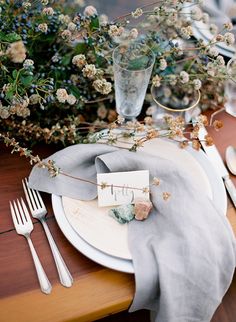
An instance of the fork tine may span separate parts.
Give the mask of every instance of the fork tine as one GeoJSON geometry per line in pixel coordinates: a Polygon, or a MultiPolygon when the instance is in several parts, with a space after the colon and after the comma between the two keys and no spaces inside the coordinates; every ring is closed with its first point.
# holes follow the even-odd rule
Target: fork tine
{"type": "Polygon", "coordinates": [[[41,208],[41,206],[37,197],[36,192],[34,189],[29,188],[27,189],[31,190],[32,193],[36,204],[36,208],[41,208]]]}
{"type": "Polygon", "coordinates": [[[14,225],[16,226],[14,227],[18,226],[19,223],[18,222],[16,214],[13,206],[10,200],[10,208],[13,221],[14,225]]]}
{"type": "Polygon", "coordinates": [[[26,178],[24,179],[26,180],[22,180],[23,187],[25,194],[27,202],[29,206],[31,212],[32,212],[37,208],[35,203],[34,198],[32,194],[31,190],[28,186],[28,182],[26,178]]]}
{"type": "Polygon", "coordinates": [[[35,190],[35,191],[37,195],[42,208],[46,208],[41,196],[39,192],[40,191],[35,190]]]}
{"type": "Polygon", "coordinates": [[[18,208],[16,206],[16,212],[18,212],[18,213],[21,218],[23,224],[26,224],[27,220],[24,212],[21,205],[19,200],[17,198],[17,202],[18,208]]]}
{"type": "Polygon", "coordinates": [[[24,210],[24,212],[27,222],[31,222],[31,219],[27,208],[23,199],[21,197],[21,203],[24,210]]]}

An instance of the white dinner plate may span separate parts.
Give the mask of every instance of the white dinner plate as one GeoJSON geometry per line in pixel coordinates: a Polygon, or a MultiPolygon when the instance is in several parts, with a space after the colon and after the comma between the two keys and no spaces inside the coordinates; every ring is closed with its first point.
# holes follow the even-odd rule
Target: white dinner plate
{"type": "MultiPolygon", "coordinates": [[[[68,208],[64,209],[63,204],[63,198],[68,204],[71,202],[72,208],[76,209],[76,201],[73,199],[52,195],[52,203],[54,212],[58,225],[66,237],[76,249],[92,260],[107,267],[120,271],[128,273],[133,273],[133,265],[126,247],[125,254],[122,259],[122,247],[128,243],[126,239],[121,245],[121,249],[119,249],[119,243],[116,242],[120,232],[114,233],[114,239],[108,241],[105,239],[112,236],[109,234],[107,235],[99,229],[93,230],[95,235],[103,237],[103,241],[97,244],[98,238],[91,238],[92,234],[89,230],[78,229],[79,220],[77,223],[73,212],[68,211],[68,208]],[[116,252],[112,251],[113,242],[116,252]],[[109,245],[108,249],[105,245],[109,245]]],[[[184,150],[180,149],[177,145],[169,141],[159,139],[155,139],[147,142],[141,150],[146,153],[166,158],[170,160],[174,160],[177,165],[183,166],[188,174],[206,193],[213,201],[217,209],[225,215],[227,207],[227,201],[225,189],[222,180],[212,167],[204,152],[194,150],[190,147],[184,150]]],[[[126,232],[122,232],[123,240],[127,235],[127,231],[125,227],[126,232]]],[[[113,221],[112,225],[121,225],[113,221]]],[[[91,206],[96,210],[95,204],[91,206]]],[[[101,224],[100,229],[104,228],[101,224]]]]}

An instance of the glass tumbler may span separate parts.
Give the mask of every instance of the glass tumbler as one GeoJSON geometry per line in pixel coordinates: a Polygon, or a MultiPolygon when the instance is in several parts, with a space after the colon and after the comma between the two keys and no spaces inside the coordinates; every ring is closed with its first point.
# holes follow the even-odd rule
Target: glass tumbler
{"type": "Polygon", "coordinates": [[[155,59],[155,55],[149,47],[143,44],[136,42],[129,43],[124,43],[115,48],[113,52],[113,64],[114,76],[115,90],[116,108],[117,112],[127,120],[133,120],[140,114],[151,75],[155,59]]]}

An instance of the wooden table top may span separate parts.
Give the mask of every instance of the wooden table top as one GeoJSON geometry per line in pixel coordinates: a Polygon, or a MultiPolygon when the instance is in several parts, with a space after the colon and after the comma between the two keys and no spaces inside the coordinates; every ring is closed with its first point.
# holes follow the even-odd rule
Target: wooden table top
{"type": "MultiPolygon", "coordinates": [[[[42,227],[38,221],[34,219],[34,230],[32,234],[32,239],[43,266],[53,287],[51,295],[45,295],[40,291],[31,255],[26,240],[21,236],[17,235],[13,225],[9,208],[9,201],[23,196],[21,180],[29,175],[31,167],[26,159],[16,154],[11,154],[9,149],[0,144],[0,155],[0,322],[30,322],[49,321],[53,322],[66,321],[92,321],[128,308],[132,300],[134,292],[134,279],[133,275],[118,272],[101,266],[88,259],[79,252],[68,242],[59,228],[52,212],[50,196],[43,193],[43,198],[47,206],[48,212],[48,217],[47,221],[54,238],[74,278],[74,285],[70,288],[65,288],[60,285],[54,262],[42,227]]],[[[219,132],[212,132],[217,146],[224,159],[224,152],[227,145],[232,144],[236,145],[236,119],[224,113],[218,116],[224,121],[225,127],[219,132]]],[[[236,212],[229,199],[227,215],[236,234],[236,212]]],[[[53,151],[52,147],[40,146],[36,151],[43,157],[50,155],[53,151]]],[[[236,176],[233,179],[236,185],[236,176]]]]}

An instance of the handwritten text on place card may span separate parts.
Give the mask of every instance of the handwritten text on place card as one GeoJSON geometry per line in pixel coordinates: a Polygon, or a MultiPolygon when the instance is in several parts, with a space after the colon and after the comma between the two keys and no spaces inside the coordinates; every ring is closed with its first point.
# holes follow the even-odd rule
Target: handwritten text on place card
{"type": "Polygon", "coordinates": [[[125,204],[132,203],[135,198],[140,198],[144,199],[149,200],[149,170],[141,170],[139,171],[118,172],[110,173],[103,173],[97,174],[98,194],[98,206],[101,207],[108,206],[125,204]]]}

